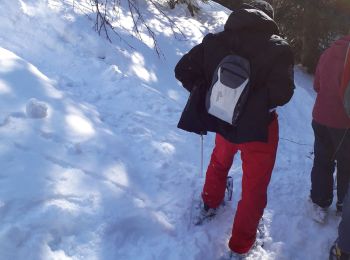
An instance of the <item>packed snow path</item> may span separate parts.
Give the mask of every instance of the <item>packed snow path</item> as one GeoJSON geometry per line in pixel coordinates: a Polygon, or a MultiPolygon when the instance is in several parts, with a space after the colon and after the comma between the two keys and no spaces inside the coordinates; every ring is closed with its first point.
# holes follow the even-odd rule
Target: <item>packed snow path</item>
{"type": "MultiPolygon", "coordinates": [[[[173,69],[180,57],[201,40],[205,32],[221,30],[228,12],[217,5],[203,5],[203,11],[197,19],[190,19],[183,6],[168,12],[182,29],[188,40],[175,40],[169,31],[167,21],[153,20],[153,27],[157,34],[164,57],[159,59],[151,48],[135,39],[127,38],[137,50],[129,49],[116,39],[112,45],[92,31],[92,22],[64,1],[14,1],[0,2],[0,223],[0,259],[217,259],[226,252],[234,213],[240,192],[241,166],[239,155],[235,160],[230,173],[234,180],[233,200],[214,221],[198,227],[189,225],[192,202],[199,199],[203,178],[200,174],[200,137],[178,130],[176,125],[188,95],[174,78],[173,69]]],[[[269,190],[268,206],[265,212],[267,239],[264,250],[259,250],[250,259],[327,259],[328,249],[335,238],[338,218],[334,216],[334,206],[327,225],[321,226],[311,220],[308,198],[310,185],[309,177],[312,164],[313,138],[311,126],[311,111],[315,96],[312,90],[312,78],[296,67],[296,88],[294,97],[288,105],[278,109],[280,128],[280,140],[277,160],[269,190]]],[[[213,137],[211,133],[204,139],[204,171],[207,165],[213,145],[213,137]]],[[[126,28],[119,28],[121,34],[127,37],[126,28]]]]}

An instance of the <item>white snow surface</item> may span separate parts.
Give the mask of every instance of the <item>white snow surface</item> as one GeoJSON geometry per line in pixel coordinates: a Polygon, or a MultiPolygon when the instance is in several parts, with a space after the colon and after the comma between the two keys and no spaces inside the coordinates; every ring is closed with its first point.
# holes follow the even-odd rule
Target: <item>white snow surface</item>
{"type": "MultiPolygon", "coordinates": [[[[0,259],[209,259],[218,259],[228,251],[227,245],[237,202],[240,196],[242,168],[238,154],[230,173],[234,180],[233,201],[225,206],[222,214],[203,226],[190,225],[192,204],[199,199],[204,179],[200,172],[200,137],[180,130],[176,126],[188,94],[175,79],[173,71],[177,61],[207,33],[221,30],[229,12],[215,3],[201,4],[202,12],[193,19],[182,5],[173,10],[164,7],[164,11],[181,28],[187,40],[171,33],[167,19],[147,16],[156,35],[163,55],[157,57],[144,27],[141,31],[147,44],[129,36],[130,21],[124,8],[121,12],[122,23],[117,26],[118,33],[136,49],[129,47],[114,34],[112,44],[93,31],[94,21],[81,11],[86,3],[76,0],[73,8],[70,1],[36,0],[0,0],[0,246],[0,259]]],[[[296,91],[290,103],[279,109],[280,139],[277,159],[269,189],[268,204],[264,216],[267,230],[265,247],[256,251],[249,259],[327,259],[329,247],[337,236],[338,219],[333,205],[327,225],[321,226],[311,220],[309,203],[310,173],[312,165],[313,137],[311,125],[311,112],[315,96],[312,89],[312,77],[295,67],[296,91]]],[[[213,146],[214,135],[210,134],[204,138],[204,171],[208,163],[213,146]]],[[[141,1],[141,7],[156,13],[141,1]]]]}

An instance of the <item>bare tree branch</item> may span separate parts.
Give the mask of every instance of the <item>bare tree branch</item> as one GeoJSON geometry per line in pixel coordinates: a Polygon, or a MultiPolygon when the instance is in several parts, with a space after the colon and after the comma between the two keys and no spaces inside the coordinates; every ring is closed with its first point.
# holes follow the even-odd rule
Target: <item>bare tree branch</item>
{"type": "Polygon", "coordinates": [[[170,25],[170,27],[176,39],[177,36],[175,35],[177,34],[175,29],[177,29],[179,33],[180,33],[183,38],[187,38],[186,37],[182,31],[170,17],[162,10],[161,11],[161,6],[157,3],[152,0],[149,0],[156,9],[167,19],[170,25]]]}
{"type": "MultiPolygon", "coordinates": [[[[104,35],[111,43],[112,41],[109,33],[114,33],[120,40],[127,44],[130,48],[135,49],[119,34],[117,29],[112,25],[116,22],[120,21],[121,0],[89,0],[91,9],[95,14],[95,21],[94,28],[98,33],[100,35],[104,35]]],[[[144,27],[148,36],[152,39],[154,49],[159,57],[164,57],[158,42],[156,33],[152,29],[144,14],[141,12],[136,0],[126,0],[127,4],[133,24],[133,30],[134,34],[139,40],[144,41],[140,28],[144,27]]],[[[178,39],[182,38],[186,39],[185,35],[172,19],[163,11],[161,5],[154,0],[148,0],[150,3],[160,15],[159,19],[165,18],[175,38],[178,39]]],[[[75,0],[73,0],[73,5],[75,8],[80,5],[75,5],[75,0]]],[[[193,0],[184,0],[188,2],[193,0]]]]}
{"type": "MultiPolygon", "coordinates": [[[[113,32],[119,39],[121,41],[125,43],[129,48],[134,49],[135,49],[132,45],[123,39],[123,38],[117,31],[111,23],[107,15],[108,5],[108,0],[105,0],[104,8],[101,12],[101,7],[102,7],[99,1],[100,0],[90,0],[90,5],[92,9],[96,14],[94,27],[100,36],[102,31],[103,31],[105,36],[108,40],[109,42],[113,42],[112,41],[109,35],[109,31],[113,32]]],[[[115,7],[117,3],[117,0],[113,0],[113,7],[115,7]]]]}

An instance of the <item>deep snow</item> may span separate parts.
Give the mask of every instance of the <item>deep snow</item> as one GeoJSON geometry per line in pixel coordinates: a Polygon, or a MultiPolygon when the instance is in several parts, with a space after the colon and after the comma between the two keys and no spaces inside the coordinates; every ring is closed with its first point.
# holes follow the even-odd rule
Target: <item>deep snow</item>
{"type": "MultiPolygon", "coordinates": [[[[230,172],[234,179],[234,199],[217,218],[203,226],[195,227],[190,224],[191,204],[199,198],[203,178],[200,174],[200,137],[178,130],[176,125],[188,95],[174,78],[173,69],[180,57],[201,40],[205,32],[221,30],[229,11],[215,4],[203,5],[199,17],[191,18],[185,8],[180,6],[173,10],[164,9],[185,34],[186,38],[175,39],[168,27],[168,21],[155,19],[148,15],[164,56],[158,58],[149,41],[145,44],[129,36],[130,21],[124,8],[121,13],[122,25],[118,25],[119,31],[135,49],[131,49],[115,36],[111,44],[92,30],[93,23],[79,8],[83,1],[75,1],[75,9],[68,1],[36,0],[26,1],[16,0],[10,1],[0,0],[0,248],[0,259],[217,259],[226,252],[234,213],[240,192],[241,164],[238,155],[230,172]]],[[[250,259],[327,259],[329,247],[336,237],[337,219],[333,205],[328,225],[321,226],[311,221],[308,197],[310,185],[309,177],[312,164],[313,136],[311,125],[311,111],[315,96],[312,89],[312,78],[296,66],[295,71],[296,91],[289,105],[278,109],[280,128],[280,140],[276,164],[269,190],[269,201],[264,216],[267,228],[267,237],[264,250],[260,249],[250,259]]],[[[213,134],[209,134],[204,140],[204,171],[208,162],[213,145],[213,134]]]]}

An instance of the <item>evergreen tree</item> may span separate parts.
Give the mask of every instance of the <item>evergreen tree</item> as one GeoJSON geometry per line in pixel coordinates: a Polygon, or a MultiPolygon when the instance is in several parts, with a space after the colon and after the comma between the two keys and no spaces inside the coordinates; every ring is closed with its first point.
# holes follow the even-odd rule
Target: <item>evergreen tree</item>
{"type": "Polygon", "coordinates": [[[288,39],[294,49],[296,60],[306,67],[309,72],[313,72],[318,61],[320,55],[333,41],[341,36],[346,34],[350,27],[350,1],[346,0],[273,0],[272,4],[274,5],[276,13],[276,20],[279,25],[282,32],[288,39]]]}

